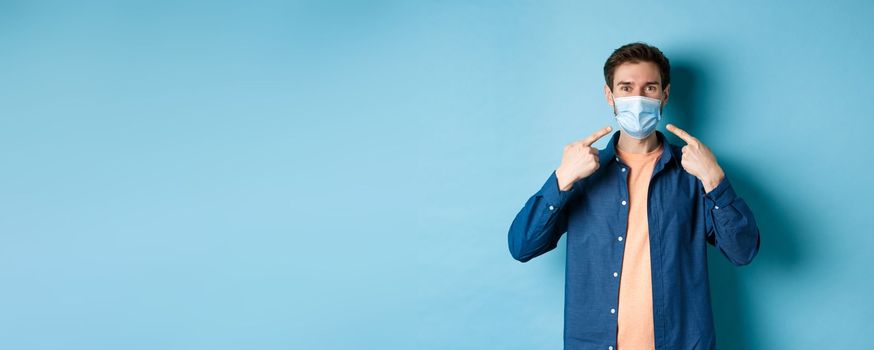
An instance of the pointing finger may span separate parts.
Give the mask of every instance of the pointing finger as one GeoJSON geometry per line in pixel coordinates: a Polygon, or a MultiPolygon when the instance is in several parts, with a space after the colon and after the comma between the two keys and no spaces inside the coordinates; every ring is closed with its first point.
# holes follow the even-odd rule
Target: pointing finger
{"type": "Polygon", "coordinates": [[[592,144],[607,134],[612,130],[612,127],[608,126],[606,127],[601,129],[592,134],[582,141],[583,145],[587,147],[591,146],[592,144]]]}
{"type": "Polygon", "coordinates": [[[688,144],[698,143],[698,140],[685,131],[677,127],[672,124],[668,124],[666,127],[668,131],[672,132],[688,144]]]}

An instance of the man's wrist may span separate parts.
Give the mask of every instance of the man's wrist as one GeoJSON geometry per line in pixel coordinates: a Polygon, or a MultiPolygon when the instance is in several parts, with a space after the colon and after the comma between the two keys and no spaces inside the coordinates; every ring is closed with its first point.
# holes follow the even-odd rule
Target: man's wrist
{"type": "Polygon", "coordinates": [[[556,177],[559,189],[562,191],[567,191],[571,189],[574,181],[573,181],[560,170],[562,169],[557,169],[556,172],[556,177]]]}
{"type": "Polygon", "coordinates": [[[724,173],[719,167],[715,171],[711,172],[711,174],[701,181],[707,194],[708,193],[717,187],[724,177],[724,173]]]}

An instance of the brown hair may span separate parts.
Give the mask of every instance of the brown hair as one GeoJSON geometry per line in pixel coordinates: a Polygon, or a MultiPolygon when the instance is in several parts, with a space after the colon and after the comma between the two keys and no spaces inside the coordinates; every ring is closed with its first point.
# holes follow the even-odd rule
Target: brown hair
{"type": "Polygon", "coordinates": [[[655,47],[642,42],[636,42],[621,46],[611,54],[605,63],[604,68],[605,81],[612,92],[613,86],[613,81],[615,69],[619,66],[624,63],[652,62],[658,66],[660,73],[662,90],[670,83],[670,66],[669,61],[659,49],[655,47]]]}

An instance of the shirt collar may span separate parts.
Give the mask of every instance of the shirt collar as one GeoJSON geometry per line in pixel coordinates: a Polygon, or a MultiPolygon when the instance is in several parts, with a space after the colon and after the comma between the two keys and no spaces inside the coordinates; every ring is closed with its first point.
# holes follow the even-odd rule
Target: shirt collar
{"type": "MultiPolygon", "coordinates": [[[[678,164],[679,166],[680,158],[678,147],[668,142],[666,138],[662,132],[655,130],[659,143],[663,145],[664,150],[655,167],[655,171],[657,171],[665,166],[669,161],[678,164]]],[[[601,164],[606,164],[611,161],[619,161],[616,150],[620,133],[618,130],[612,135],[607,147],[599,152],[601,160],[601,164]]]]}

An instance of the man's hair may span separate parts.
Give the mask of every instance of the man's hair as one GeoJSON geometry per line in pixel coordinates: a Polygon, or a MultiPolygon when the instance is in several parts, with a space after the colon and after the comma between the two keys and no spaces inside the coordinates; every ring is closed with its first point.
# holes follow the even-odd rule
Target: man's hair
{"type": "Polygon", "coordinates": [[[655,47],[642,42],[636,42],[621,46],[611,54],[605,63],[604,68],[604,74],[606,83],[612,91],[613,87],[614,74],[617,67],[624,63],[652,62],[658,66],[660,73],[662,90],[670,83],[670,66],[669,61],[659,49],[655,47]]]}

